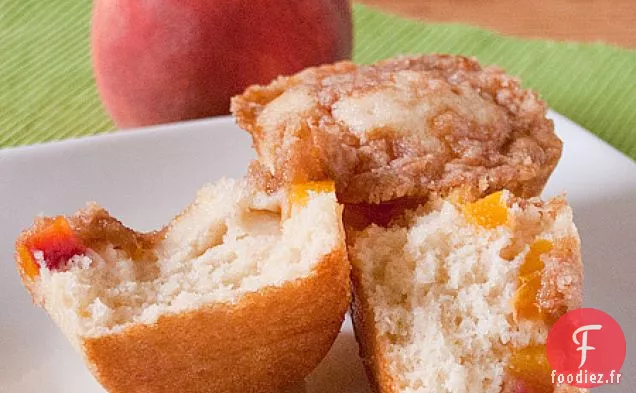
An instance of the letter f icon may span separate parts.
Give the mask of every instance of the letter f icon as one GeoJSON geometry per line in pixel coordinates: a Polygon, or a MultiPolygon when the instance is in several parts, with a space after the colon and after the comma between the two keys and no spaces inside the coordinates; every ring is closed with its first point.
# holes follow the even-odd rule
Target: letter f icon
{"type": "Polygon", "coordinates": [[[572,339],[575,344],[580,345],[576,350],[581,352],[581,362],[578,368],[582,368],[586,361],[587,350],[595,350],[596,348],[587,345],[588,337],[588,331],[593,330],[600,330],[602,327],[602,325],[585,325],[575,330],[572,336],[572,339]],[[580,343],[578,339],[577,335],[582,332],[582,339],[580,343]]]}

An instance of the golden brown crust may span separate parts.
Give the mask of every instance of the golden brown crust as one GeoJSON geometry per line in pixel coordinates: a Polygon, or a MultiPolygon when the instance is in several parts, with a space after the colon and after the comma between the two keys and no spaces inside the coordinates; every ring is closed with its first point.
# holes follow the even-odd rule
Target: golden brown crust
{"type": "Polygon", "coordinates": [[[580,250],[580,241],[578,237],[569,236],[557,240],[552,251],[544,259],[545,265],[542,276],[542,285],[537,297],[537,301],[542,310],[547,315],[551,315],[554,321],[567,312],[582,306],[583,299],[582,295],[583,289],[583,268],[580,250]]]}
{"type": "MultiPolygon", "coordinates": [[[[522,89],[518,81],[495,67],[482,68],[475,60],[459,56],[430,55],[415,57],[400,57],[365,66],[345,62],[309,69],[290,77],[281,77],[267,86],[253,86],[232,100],[232,110],[240,126],[252,134],[262,169],[254,172],[268,178],[264,183],[281,185],[286,183],[331,178],[336,181],[339,200],[343,203],[377,203],[403,197],[425,198],[432,192],[446,194],[458,186],[468,187],[478,196],[506,188],[523,197],[538,196],[561,155],[561,141],[554,135],[552,122],[545,117],[547,108],[534,92],[522,89]],[[407,125],[407,134],[396,129],[393,121],[401,124],[405,113],[396,113],[394,118],[378,120],[361,134],[357,120],[348,122],[336,113],[343,101],[377,93],[385,95],[395,94],[397,101],[408,108],[426,101],[432,109],[407,125]],[[280,114],[261,116],[272,107],[272,102],[286,94],[290,95],[289,100],[280,114]],[[425,131],[419,132],[412,129],[420,118],[425,131]]],[[[358,114],[369,108],[358,102],[352,111],[358,114]]]]}
{"type": "Polygon", "coordinates": [[[17,269],[23,284],[31,296],[32,300],[35,304],[40,304],[41,300],[37,294],[35,286],[35,279],[27,273],[24,266],[28,261],[23,260],[23,256],[20,251],[28,238],[34,233],[38,232],[40,227],[41,228],[44,224],[39,217],[35,221],[32,227],[21,232],[15,243],[15,248],[14,257],[17,269]]]}
{"type": "MultiPolygon", "coordinates": [[[[583,266],[581,256],[580,239],[574,227],[572,227],[573,233],[562,234],[553,239],[553,249],[540,257],[544,265],[541,281],[541,287],[537,295],[537,302],[543,314],[548,317],[549,321],[553,322],[567,312],[582,306],[583,298],[583,266]]],[[[562,214],[569,214],[570,208],[564,196],[557,196],[546,202],[542,201],[538,198],[524,199],[516,197],[510,198],[509,203],[514,203],[523,209],[528,205],[532,204],[540,208],[543,219],[544,226],[536,226],[533,231],[532,226],[524,222],[516,223],[520,228],[513,228],[514,237],[521,241],[524,247],[535,239],[539,231],[550,230],[546,225],[554,226],[558,216],[562,214]]]]}
{"type": "MultiPolygon", "coordinates": [[[[540,257],[544,265],[541,281],[541,287],[537,295],[537,302],[543,313],[552,322],[556,321],[559,317],[571,310],[582,307],[583,298],[583,266],[581,256],[580,238],[573,225],[570,231],[553,239],[553,249],[540,257]]],[[[520,198],[511,198],[522,207],[531,203],[541,208],[542,213],[544,217],[543,222],[556,226],[559,215],[568,214],[568,222],[572,219],[570,215],[571,211],[565,196],[558,196],[545,202],[535,198],[524,200],[520,198]]],[[[531,230],[529,235],[536,236],[531,230]]],[[[543,230],[550,230],[544,226],[543,230]]]]}
{"type": "Polygon", "coordinates": [[[271,287],[245,296],[236,304],[217,304],[191,312],[161,317],[155,325],[137,325],[121,333],[97,338],[84,339],[82,345],[87,361],[104,387],[113,393],[128,393],[133,391],[154,392],[272,392],[304,378],[320,361],[328,351],[338,333],[350,300],[349,265],[345,249],[339,249],[326,256],[308,277],[287,283],[281,287],[271,287]]]}
{"type": "Polygon", "coordinates": [[[147,233],[141,233],[127,227],[118,220],[110,215],[106,210],[94,203],[90,203],[86,208],[82,209],[72,216],[67,219],[76,234],[87,247],[97,250],[107,244],[123,250],[135,260],[139,260],[144,259],[144,256],[150,257],[154,257],[152,250],[163,237],[165,233],[165,229],[160,230],[147,233]]]}
{"type": "Polygon", "coordinates": [[[352,299],[351,312],[355,335],[359,346],[359,354],[362,361],[372,389],[376,393],[398,393],[394,389],[394,381],[388,369],[388,362],[385,357],[385,350],[376,331],[373,308],[371,308],[362,288],[362,281],[361,274],[354,265],[351,272],[352,284],[352,299]]]}
{"type": "MultiPolygon", "coordinates": [[[[546,322],[550,325],[567,312],[582,307],[583,287],[583,266],[581,257],[580,242],[578,234],[574,233],[554,239],[553,250],[540,257],[545,265],[541,279],[541,286],[537,295],[537,303],[546,319],[546,322]]],[[[521,208],[525,208],[528,204],[533,204],[541,208],[546,221],[553,224],[558,215],[564,213],[564,209],[570,209],[565,196],[558,196],[545,202],[535,198],[526,200],[519,198],[511,198],[509,202],[518,204],[521,208]]],[[[513,393],[526,392],[527,388],[519,387],[518,382],[507,374],[502,393],[513,393]]],[[[588,389],[556,384],[554,388],[554,393],[587,393],[588,389]]],[[[538,234],[531,231],[527,233],[533,237],[538,234]]],[[[526,243],[532,240],[526,239],[526,243]]]]}

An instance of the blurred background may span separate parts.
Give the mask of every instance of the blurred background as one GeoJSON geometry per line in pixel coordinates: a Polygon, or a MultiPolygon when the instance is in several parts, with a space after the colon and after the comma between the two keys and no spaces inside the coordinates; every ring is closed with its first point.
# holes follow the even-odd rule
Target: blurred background
{"type": "Polygon", "coordinates": [[[599,41],[613,44],[627,48],[636,48],[636,2],[632,0],[553,0],[533,1],[511,0],[360,0],[360,3],[372,6],[404,16],[428,21],[467,23],[494,30],[502,33],[531,38],[542,38],[558,40],[592,42],[599,41]]]}
{"type": "Polygon", "coordinates": [[[552,0],[548,1],[440,0],[313,0],[148,0],[0,0],[0,149],[143,126],[228,114],[229,99],[252,83],[266,83],[278,75],[294,73],[305,67],[347,59],[364,64],[400,54],[440,52],[473,56],[486,65],[495,64],[522,78],[524,85],[538,91],[551,107],[577,122],[632,158],[636,158],[636,136],[632,128],[636,121],[636,11],[635,0],[552,0]]]}

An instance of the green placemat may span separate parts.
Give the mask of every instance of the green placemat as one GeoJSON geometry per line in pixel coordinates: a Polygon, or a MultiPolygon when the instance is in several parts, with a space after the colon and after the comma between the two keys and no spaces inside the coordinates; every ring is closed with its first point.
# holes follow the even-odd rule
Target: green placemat
{"type": "MultiPolygon", "coordinates": [[[[536,89],[549,103],[551,107],[576,121],[636,160],[636,52],[601,44],[558,43],[540,40],[524,40],[502,36],[482,29],[454,24],[426,24],[389,15],[357,4],[354,8],[355,38],[354,61],[366,63],[401,53],[446,52],[475,56],[485,64],[500,64],[511,73],[522,77],[526,86],[536,89]]],[[[104,113],[96,93],[90,66],[88,35],[91,0],[66,1],[60,0],[0,0],[0,148],[94,134],[114,128],[104,113]]]]}

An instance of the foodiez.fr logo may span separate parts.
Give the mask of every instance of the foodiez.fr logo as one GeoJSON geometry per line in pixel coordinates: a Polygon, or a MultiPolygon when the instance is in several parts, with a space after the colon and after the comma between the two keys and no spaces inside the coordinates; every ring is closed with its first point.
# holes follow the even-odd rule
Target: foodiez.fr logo
{"type": "Polygon", "coordinates": [[[609,384],[619,384],[622,376],[620,372],[626,353],[626,343],[624,334],[619,324],[609,315],[602,311],[591,308],[584,308],[571,311],[560,318],[551,329],[548,336],[546,347],[548,361],[552,369],[552,383],[566,384],[577,387],[589,388],[609,384]]]}

